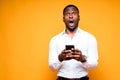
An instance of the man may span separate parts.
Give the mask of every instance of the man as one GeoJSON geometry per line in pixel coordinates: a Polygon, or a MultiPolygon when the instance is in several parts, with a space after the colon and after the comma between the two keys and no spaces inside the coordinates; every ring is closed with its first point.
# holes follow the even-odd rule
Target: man
{"type": "Polygon", "coordinates": [[[98,63],[98,57],[97,42],[94,36],[91,34],[83,30],[78,27],[78,24],[80,20],[80,17],[78,8],[74,5],[68,5],[64,8],[63,13],[63,20],[64,22],[66,27],[64,31],[60,33],[51,39],[50,43],[49,52],[49,65],[52,70],[58,70],[57,76],[58,76],[57,80],[89,80],[88,74],[88,70],[92,69],[96,67],[98,63]]]}

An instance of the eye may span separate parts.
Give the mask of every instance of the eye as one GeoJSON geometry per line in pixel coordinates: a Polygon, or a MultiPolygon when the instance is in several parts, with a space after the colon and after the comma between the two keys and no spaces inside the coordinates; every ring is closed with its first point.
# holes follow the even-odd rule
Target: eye
{"type": "Polygon", "coordinates": [[[65,13],[65,16],[69,16],[69,13],[65,13]]]}
{"type": "Polygon", "coordinates": [[[75,15],[78,13],[76,12],[71,13],[74,15],[75,15]]]}

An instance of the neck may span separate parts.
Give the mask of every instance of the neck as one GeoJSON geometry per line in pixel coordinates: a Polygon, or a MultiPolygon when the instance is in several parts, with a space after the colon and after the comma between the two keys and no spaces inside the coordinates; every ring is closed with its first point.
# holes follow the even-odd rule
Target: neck
{"type": "Polygon", "coordinates": [[[66,28],[66,32],[71,38],[72,39],[73,38],[77,30],[77,27],[74,31],[70,31],[67,29],[66,28]]]}

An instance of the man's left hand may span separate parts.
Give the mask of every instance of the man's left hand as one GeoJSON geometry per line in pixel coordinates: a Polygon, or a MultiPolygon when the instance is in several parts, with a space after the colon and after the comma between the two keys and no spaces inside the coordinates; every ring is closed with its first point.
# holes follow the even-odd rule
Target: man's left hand
{"type": "Polygon", "coordinates": [[[73,52],[74,50],[73,55],[73,59],[78,60],[76,61],[80,61],[83,62],[81,63],[86,62],[85,56],[81,54],[83,53],[78,49],[74,49],[73,52]]]}

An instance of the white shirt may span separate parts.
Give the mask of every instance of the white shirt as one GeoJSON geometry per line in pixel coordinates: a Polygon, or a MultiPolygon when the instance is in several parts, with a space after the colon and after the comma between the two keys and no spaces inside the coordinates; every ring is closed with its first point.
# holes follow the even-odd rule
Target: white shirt
{"type": "Polygon", "coordinates": [[[58,72],[57,76],[59,76],[67,78],[80,78],[84,76],[88,75],[88,70],[91,69],[95,68],[97,66],[98,62],[98,57],[97,42],[94,36],[91,34],[79,28],[78,28],[73,38],[69,37],[65,32],[65,30],[52,38],[50,42],[49,49],[49,65],[52,70],[58,70],[58,72]],[[62,61],[61,63],[58,59],[58,56],[61,52],[64,48],[65,50],[65,45],[74,45],[76,49],[78,49],[82,51],[82,55],[85,55],[87,60],[85,63],[81,63],[81,62],[74,59],[62,61]]]}

